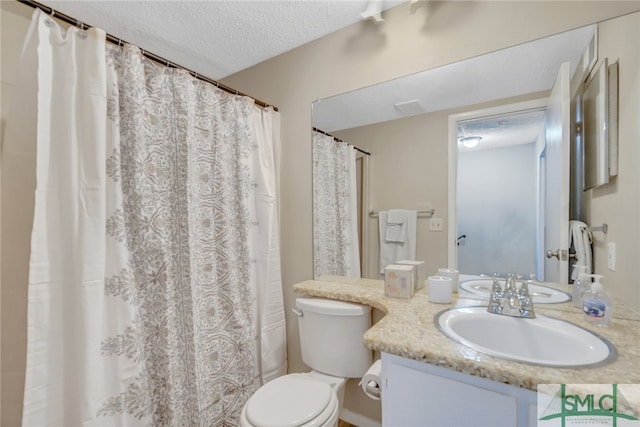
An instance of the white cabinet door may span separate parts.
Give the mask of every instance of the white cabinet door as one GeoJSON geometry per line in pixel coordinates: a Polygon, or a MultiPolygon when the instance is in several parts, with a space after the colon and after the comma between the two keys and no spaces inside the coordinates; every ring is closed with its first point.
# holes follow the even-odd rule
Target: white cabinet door
{"type": "Polygon", "coordinates": [[[507,427],[535,425],[535,416],[531,425],[530,404],[535,402],[535,392],[414,361],[383,353],[383,367],[382,414],[383,426],[460,427],[494,427],[503,426],[507,427]]]}

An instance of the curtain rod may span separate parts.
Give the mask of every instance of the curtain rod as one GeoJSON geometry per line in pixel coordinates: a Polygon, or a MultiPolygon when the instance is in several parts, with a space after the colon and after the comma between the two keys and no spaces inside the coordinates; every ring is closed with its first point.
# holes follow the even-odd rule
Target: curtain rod
{"type": "Polygon", "coordinates": [[[352,145],[356,150],[364,154],[369,156],[371,155],[369,152],[365,151],[334,136],[327,132],[315,127],[311,128],[317,132],[333,138],[335,141],[348,144],[348,145],[352,145]]]}
{"type": "MultiPolygon", "coordinates": [[[[256,104],[262,107],[271,107],[278,111],[277,107],[240,92],[217,81],[209,78],[185,67],[168,60],[160,56],[140,48],[142,55],[149,59],[172,68],[183,69],[197,79],[210,83],[223,90],[230,93],[241,96],[245,96],[253,99],[256,104]]],[[[91,28],[92,26],[82,22],[77,19],[53,9],[53,8],[32,0],[17,0],[18,2],[34,8],[38,8],[48,15],[59,19],[71,25],[77,26],[84,30],[91,28]]],[[[125,44],[130,44],[122,39],[107,33],[106,40],[114,44],[120,45],[125,44]]]]}

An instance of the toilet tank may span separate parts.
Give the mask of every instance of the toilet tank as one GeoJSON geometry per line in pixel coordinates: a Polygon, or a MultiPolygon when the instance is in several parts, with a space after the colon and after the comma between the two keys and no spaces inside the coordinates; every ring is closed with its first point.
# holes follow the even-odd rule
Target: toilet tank
{"type": "Polygon", "coordinates": [[[352,378],[361,378],[372,363],[372,352],[363,345],[363,335],[371,325],[371,307],[362,305],[333,300],[310,298],[298,298],[295,303],[299,311],[298,316],[301,349],[303,362],[314,370],[327,374],[339,377],[352,378]]]}

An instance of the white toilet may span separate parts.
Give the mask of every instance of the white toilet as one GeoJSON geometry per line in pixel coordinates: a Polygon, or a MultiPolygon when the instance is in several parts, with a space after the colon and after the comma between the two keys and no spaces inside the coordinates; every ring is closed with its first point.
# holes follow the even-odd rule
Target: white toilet
{"type": "Polygon", "coordinates": [[[297,298],[296,303],[300,338],[303,362],[313,369],[310,373],[288,374],[269,382],[256,391],[243,407],[240,420],[242,427],[336,426],[343,400],[345,384],[348,378],[361,378],[372,363],[372,352],[365,347],[362,338],[364,333],[371,325],[370,307],[341,301],[309,298],[297,298]]]}

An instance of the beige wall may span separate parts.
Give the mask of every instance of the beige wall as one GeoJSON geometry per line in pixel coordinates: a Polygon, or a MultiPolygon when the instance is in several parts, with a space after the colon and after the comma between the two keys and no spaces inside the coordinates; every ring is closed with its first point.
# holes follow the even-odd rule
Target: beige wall
{"type": "MultiPolygon", "coordinates": [[[[444,113],[433,113],[360,127],[340,132],[334,132],[336,136],[356,146],[372,153],[369,162],[369,208],[377,211],[398,208],[422,210],[435,209],[437,217],[446,218],[447,212],[447,160],[448,116],[444,113]]],[[[417,221],[417,232],[416,259],[426,261],[427,271],[430,274],[447,265],[447,251],[441,249],[447,246],[447,232],[428,232],[428,220],[420,218],[417,221]]],[[[362,274],[370,278],[379,278],[379,268],[378,221],[374,219],[368,221],[367,231],[369,240],[368,251],[368,270],[362,274]]]]}
{"type": "MultiPolygon", "coordinates": [[[[1,386],[2,390],[1,399],[2,410],[1,419],[2,427],[20,426],[26,357],[26,307],[30,233],[32,216],[28,209],[15,209],[16,205],[33,207],[33,190],[36,176],[32,170],[23,169],[24,177],[20,184],[32,189],[30,193],[22,188],[7,188],[11,180],[3,179],[2,198],[2,221],[1,322],[1,386]]],[[[33,9],[17,3],[1,1],[1,80],[2,84],[1,101],[1,128],[3,137],[13,87],[17,80],[17,62],[33,9]]],[[[6,179],[7,165],[3,165],[2,177],[6,179]]],[[[21,168],[11,167],[14,172],[21,168]]]]}
{"type": "MultiPolygon", "coordinates": [[[[278,106],[282,114],[283,157],[282,162],[282,266],[287,319],[288,353],[291,372],[305,369],[300,357],[297,325],[289,310],[295,297],[292,284],[312,277],[311,182],[311,101],[325,97],[544,36],[640,8],[640,2],[621,1],[551,2],[431,2],[411,16],[406,4],[385,13],[385,22],[377,26],[369,22],[359,23],[225,79],[226,84],[278,106]]],[[[3,248],[11,248],[10,255],[3,249],[2,270],[2,427],[19,426],[24,376],[26,321],[26,264],[28,256],[20,242],[28,241],[29,217],[20,215],[5,204],[2,221],[6,222],[8,212],[15,222],[3,230],[3,248]],[[15,228],[15,238],[5,232],[15,228]]],[[[25,35],[31,8],[2,0],[2,98],[3,116],[15,74],[18,49],[25,35]]],[[[7,194],[6,188],[2,195],[3,201],[21,194],[7,194]]],[[[376,409],[364,408],[365,415],[380,412],[376,409]]]]}
{"type": "MultiPolygon", "coordinates": [[[[476,2],[431,2],[412,15],[408,13],[408,5],[400,5],[384,14],[385,22],[379,25],[368,22],[359,23],[229,77],[223,82],[240,90],[277,105],[282,113],[282,136],[283,140],[281,236],[283,265],[282,269],[287,321],[288,354],[290,370],[295,372],[305,369],[300,357],[297,324],[289,312],[296,296],[291,285],[312,277],[311,156],[311,119],[310,104],[315,100],[438,66],[623,14],[640,9],[640,2],[613,2],[609,1],[565,2],[499,2],[480,1],[476,2]]],[[[633,274],[624,279],[638,283],[633,274]]],[[[447,249],[444,244],[441,249],[444,255],[447,249]]]]}

